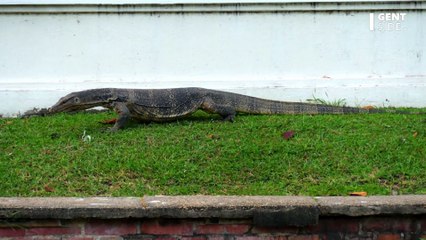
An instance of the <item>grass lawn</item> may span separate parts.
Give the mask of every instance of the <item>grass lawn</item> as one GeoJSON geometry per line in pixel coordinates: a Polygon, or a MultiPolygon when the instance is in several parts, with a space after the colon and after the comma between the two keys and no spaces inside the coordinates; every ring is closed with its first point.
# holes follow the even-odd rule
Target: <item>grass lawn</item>
{"type": "Polygon", "coordinates": [[[426,115],[381,114],[296,116],[283,115],[267,116],[239,115],[233,123],[219,121],[217,116],[212,116],[199,112],[189,119],[168,123],[138,124],[133,122],[124,130],[114,133],[105,132],[106,126],[98,122],[116,116],[113,112],[95,114],[81,113],[72,115],[66,114],[25,119],[0,119],[0,196],[138,196],[160,194],[174,195],[191,194],[236,195],[346,195],[354,191],[367,191],[369,195],[410,194],[426,194],[426,115]],[[294,131],[296,135],[288,140],[283,138],[283,132],[294,131]],[[81,139],[84,131],[91,137],[91,141],[81,139]]]}

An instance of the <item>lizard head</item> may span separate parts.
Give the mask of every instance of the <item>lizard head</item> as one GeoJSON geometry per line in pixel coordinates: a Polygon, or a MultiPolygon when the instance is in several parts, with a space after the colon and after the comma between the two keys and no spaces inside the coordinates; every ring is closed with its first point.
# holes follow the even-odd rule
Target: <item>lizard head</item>
{"type": "Polygon", "coordinates": [[[59,101],[48,110],[52,113],[65,112],[70,112],[79,110],[83,110],[98,106],[102,106],[108,103],[112,98],[112,93],[106,89],[91,89],[93,90],[88,90],[76,92],[73,92],[59,99],[59,101]]]}

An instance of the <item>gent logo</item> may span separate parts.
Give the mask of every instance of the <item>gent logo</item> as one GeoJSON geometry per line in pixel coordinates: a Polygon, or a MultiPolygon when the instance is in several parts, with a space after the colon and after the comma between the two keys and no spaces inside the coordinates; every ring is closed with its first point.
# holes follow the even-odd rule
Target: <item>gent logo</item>
{"type": "Polygon", "coordinates": [[[400,31],[402,28],[402,22],[404,21],[407,14],[405,13],[370,13],[370,31],[400,31]]]}

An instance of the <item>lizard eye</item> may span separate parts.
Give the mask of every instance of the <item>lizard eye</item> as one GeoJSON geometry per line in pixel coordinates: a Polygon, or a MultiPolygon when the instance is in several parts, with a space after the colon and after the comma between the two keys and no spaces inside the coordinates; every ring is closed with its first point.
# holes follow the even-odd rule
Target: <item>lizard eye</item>
{"type": "Polygon", "coordinates": [[[80,101],[81,100],[77,97],[75,97],[74,100],[75,103],[79,103],[80,101]]]}

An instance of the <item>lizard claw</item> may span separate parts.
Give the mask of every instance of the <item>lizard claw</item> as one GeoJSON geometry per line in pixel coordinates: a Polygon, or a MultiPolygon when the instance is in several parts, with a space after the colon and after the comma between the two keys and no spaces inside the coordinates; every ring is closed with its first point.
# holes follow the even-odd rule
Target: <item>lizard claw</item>
{"type": "Polygon", "coordinates": [[[114,133],[118,131],[118,128],[114,127],[111,128],[110,127],[107,131],[111,133],[114,133]]]}
{"type": "Polygon", "coordinates": [[[229,115],[225,117],[224,116],[223,121],[228,121],[233,123],[234,121],[235,115],[229,115]]]}

